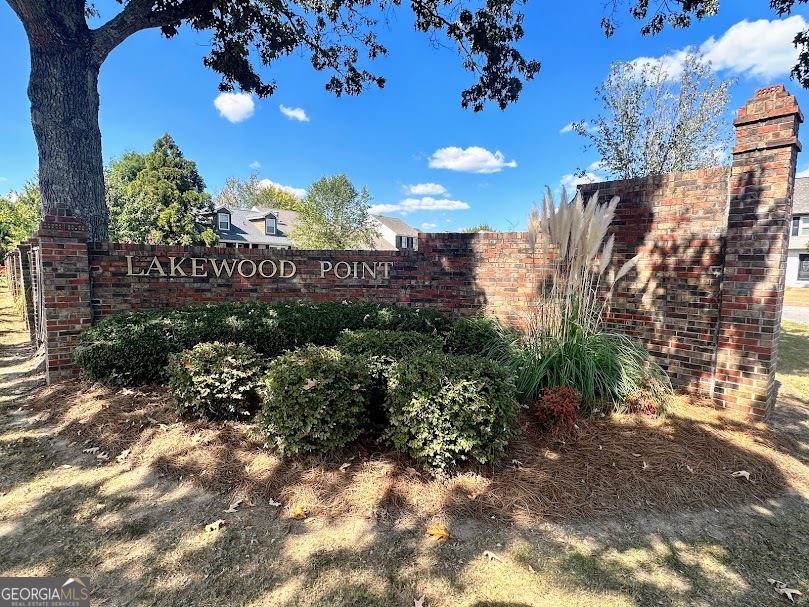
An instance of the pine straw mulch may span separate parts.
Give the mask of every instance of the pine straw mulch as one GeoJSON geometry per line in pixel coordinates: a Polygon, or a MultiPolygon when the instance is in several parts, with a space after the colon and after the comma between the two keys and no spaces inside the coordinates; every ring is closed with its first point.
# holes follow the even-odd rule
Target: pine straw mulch
{"type": "Polygon", "coordinates": [[[145,462],[160,474],[191,481],[203,488],[253,501],[273,499],[289,508],[298,504],[311,514],[329,517],[350,513],[382,518],[407,512],[419,516],[476,515],[525,522],[567,519],[642,510],[663,512],[725,506],[776,497],[790,491],[806,491],[809,486],[809,467],[803,464],[802,446],[789,436],[761,424],[750,424],[743,418],[690,403],[680,396],[674,411],[661,421],[626,415],[580,420],[579,429],[565,436],[542,434],[528,417],[522,434],[512,443],[501,465],[494,467],[468,467],[452,478],[437,481],[417,471],[412,461],[367,439],[327,458],[282,458],[265,448],[251,424],[180,421],[173,412],[164,389],[140,390],[113,389],[71,380],[42,390],[29,406],[78,448],[98,447],[110,456],[98,465],[132,465],[145,462]],[[750,481],[732,476],[739,469],[750,472],[750,481]],[[128,449],[127,458],[115,459],[128,449]]]}

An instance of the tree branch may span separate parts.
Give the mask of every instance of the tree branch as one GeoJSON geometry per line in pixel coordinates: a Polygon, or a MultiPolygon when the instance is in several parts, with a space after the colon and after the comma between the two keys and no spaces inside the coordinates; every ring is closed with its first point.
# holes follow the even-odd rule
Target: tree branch
{"type": "Polygon", "coordinates": [[[155,0],[130,0],[119,14],[94,32],[93,54],[99,64],[103,62],[112,50],[133,34],[146,29],[171,26],[201,13],[212,10],[213,6],[213,0],[186,0],[178,4],[153,11],[155,0]]]}

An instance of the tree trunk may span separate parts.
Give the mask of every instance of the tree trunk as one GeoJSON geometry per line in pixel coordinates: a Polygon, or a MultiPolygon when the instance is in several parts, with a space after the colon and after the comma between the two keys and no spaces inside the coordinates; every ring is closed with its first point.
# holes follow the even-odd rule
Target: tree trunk
{"type": "Polygon", "coordinates": [[[90,241],[102,242],[107,240],[107,211],[105,196],[99,113],[98,80],[100,65],[93,57],[89,38],[83,41],[81,36],[61,42],[52,38],[43,44],[31,40],[31,73],[28,91],[31,107],[32,122],[39,153],[39,180],[45,212],[53,212],[57,206],[64,206],[86,222],[90,241]]]}

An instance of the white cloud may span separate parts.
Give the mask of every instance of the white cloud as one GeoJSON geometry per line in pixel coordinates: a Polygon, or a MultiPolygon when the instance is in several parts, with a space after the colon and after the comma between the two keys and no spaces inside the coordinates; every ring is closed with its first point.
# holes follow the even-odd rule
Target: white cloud
{"type": "Polygon", "coordinates": [[[711,60],[715,70],[728,69],[736,73],[760,78],[766,80],[788,74],[798,59],[798,51],[793,45],[793,40],[796,34],[806,28],[807,23],[801,15],[795,15],[786,19],[769,21],[763,19],[754,22],[742,21],[734,25],[717,41],[712,36],[700,47],[707,59],[711,60]]]}
{"type": "Polygon", "coordinates": [[[403,186],[406,193],[417,196],[434,195],[447,195],[448,193],[447,189],[442,185],[434,183],[421,183],[423,184],[418,184],[403,186]]]}
{"type": "Polygon", "coordinates": [[[302,108],[293,108],[287,107],[282,104],[279,108],[282,114],[291,119],[303,122],[308,122],[309,118],[305,112],[302,108]]]}
{"type": "MultiPolygon", "coordinates": [[[[792,42],[796,34],[807,27],[807,21],[800,14],[783,19],[750,21],[744,20],[732,26],[718,39],[711,37],[699,47],[699,51],[710,61],[715,71],[727,70],[733,73],[766,81],[788,75],[798,59],[798,52],[792,42]]],[[[670,79],[675,79],[681,75],[687,50],[683,49],[675,52],[665,58],[665,67],[670,79]]],[[[639,57],[632,62],[637,68],[664,60],[664,58],[639,57]]]]}
{"type": "Polygon", "coordinates": [[[251,94],[245,93],[221,93],[214,99],[214,104],[221,116],[233,123],[237,123],[245,120],[251,117],[255,111],[255,103],[251,94]]]}
{"type": "Polygon", "coordinates": [[[8,180],[8,178],[1,176],[0,177],[0,183],[7,182],[8,180]]]}
{"type": "Polygon", "coordinates": [[[416,211],[451,211],[469,209],[469,205],[465,202],[447,199],[437,199],[427,196],[419,198],[408,198],[396,204],[382,204],[372,205],[369,209],[370,214],[375,214],[397,212],[404,214],[416,211]]]}
{"type": "Polygon", "coordinates": [[[433,229],[434,228],[438,226],[436,225],[438,224],[425,222],[420,224],[420,227],[425,230],[433,229]]]}
{"type": "MultiPolygon", "coordinates": [[[[574,123],[569,123],[560,130],[560,134],[566,134],[564,133],[574,132],[574,123]]],[[[596,129],[592,124],[587,121],[583,122],[584,129],[588,132],[592,132],[596,129]]]]}
{"type": "Polygon", "coordinates": [[[807,168],[801,171],[796,173],[795,177],[798,178],[804,178],[809,177],[809,167],[807,167],[807,168]]]}
{"type": "Polygon", "coordinates": [[[493,173],[498,172],[507,167],[512,168],[517,166],[516,160],[506,161],[504,156],[499,150],[493,153],[481,147],[473,146],[464,149],[457,147],[447,147],[436,150],[429,159],[429,168],[440,168],[463,172],[478,173],[493,173]]]}
{"type": "Polygon", "coordinates": [[[263,187],[273,187],[277,189],[288,193],[298,198],[303,198],[306,194],[306,190],[301,188],[297,188],[280,184],[281,183],[274,182],[268,179],[263,179],[258,182],[263,187]]]}
{"type": "Polygon", "coordinates": [[[584,175],[572,174],[564,174],[560,181],[560,187],[564,187],[569,197],[575,194],[578,185],[583,184],[594,183],[604,181],[605,178],[593,171],[587,171],[584,175]]]}
{"type": "Polygon", "coordinates": [[[249,164],[249,168],[256,170],[261,168],[261,166],[260,162],[256,161],[254,161],[249,164]]]}

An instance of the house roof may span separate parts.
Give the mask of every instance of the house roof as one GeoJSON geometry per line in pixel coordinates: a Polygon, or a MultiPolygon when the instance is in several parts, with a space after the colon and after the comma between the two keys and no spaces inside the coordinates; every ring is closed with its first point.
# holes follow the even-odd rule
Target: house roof
{"type": "Polygon", "coordinates": [[[379,215],[375,215],[377,220],[400,236],[417,236],[421,231],[408,225],[406,222],[398,218],[379,215]]]}
{"type": "Polygon", "coordinates": [[[215,231],[223,242],[232,242],[277,245],[291,245],[289,235],[297,220],[297,213],[293,211],[259,208],[255,207],[251,209],[238,209],[230,207],[218,207],[214,212],[226,211],[231,215],[230,227],[228,231],[218,230],[215,223],[215,231]],[[271,211],[276,217],[276,235],[265,235],[264,230],[264,224],[263,220],[271,211]]]}
{"type": "Polygon", "coordinates": [[[793,214],[809,214],[809,177],[795,178],[793,200],[793,214]]]}

